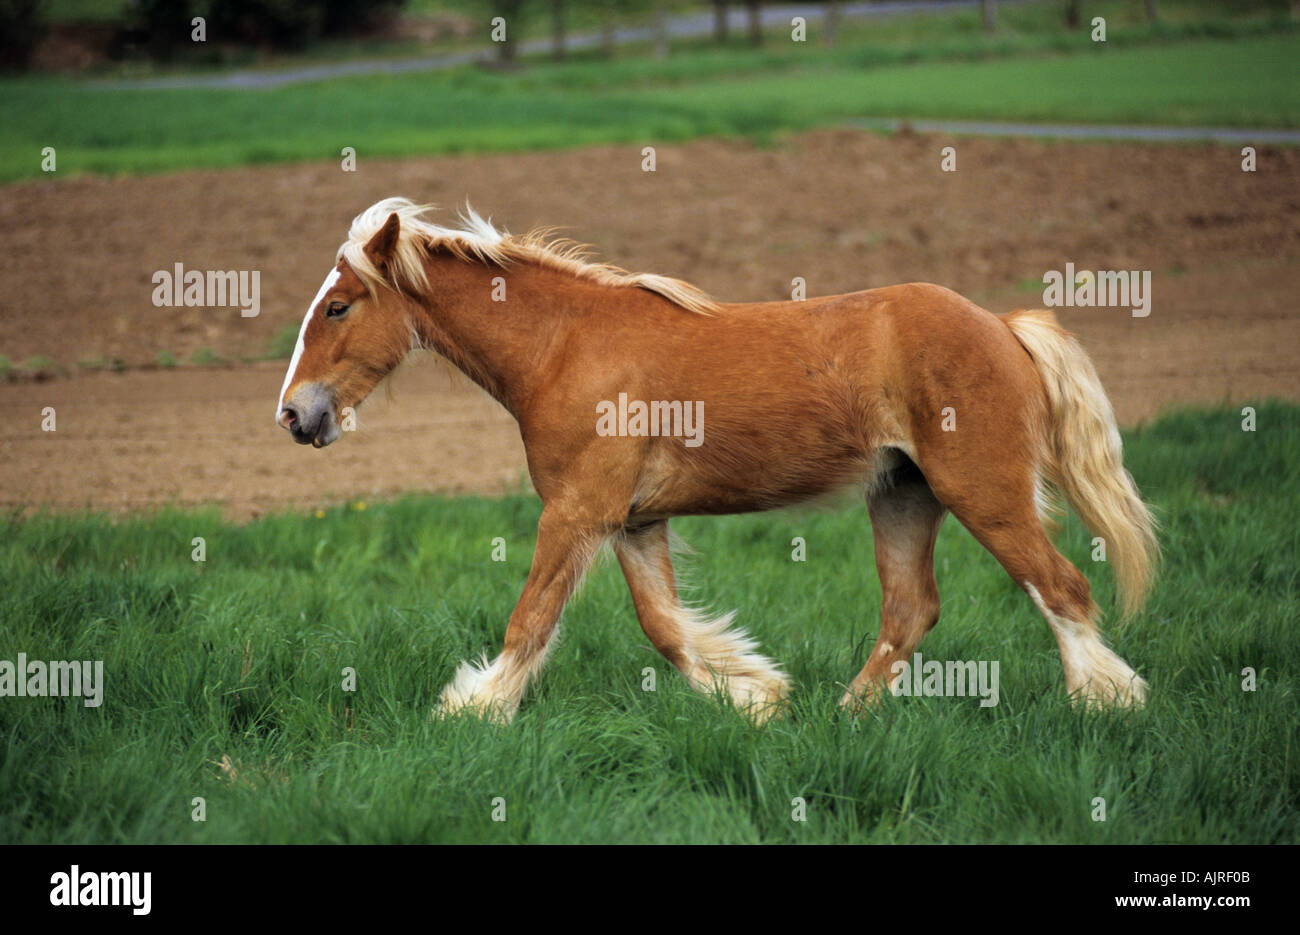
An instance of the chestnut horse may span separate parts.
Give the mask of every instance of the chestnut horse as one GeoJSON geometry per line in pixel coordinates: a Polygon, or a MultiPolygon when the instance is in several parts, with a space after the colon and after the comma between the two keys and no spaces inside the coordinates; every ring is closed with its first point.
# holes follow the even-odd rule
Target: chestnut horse
{"type": "Polygon", "coordinates": [[[459,230],[426,221],[424,206],[389,198],[359,214],[306,315],[276,408],[277,420],[298,442],[323,447],[339,438],[339,411],[357,406],[412,348],[431,348],[448,359],[502,404],[519,422],[531,479],[544,504],[531,569],[496,659],[463,664],[442,693],[440,708],[510,719],[543,664],[563,608],[601,545],[611,540],[646,637],[697,689],[727,692],[735,705],[761,720],[786,698],[791,682],[726,615],[710,619],[681,601],[675,583],[668,528],[671,516],[765,511],[854,485],[866,496],[883,599],[879,637],[841,703],[854,709],[881,693],[940,616],[932,553],[940,524],[951,511],[1030,597],[1055,633],[1071,698],[1096,706],[1141,704],[1147,685],[1101,638],[1088,580],[1054,548],[1044,529],[1053,490],[1063,492],[1089,529],[1104,540],[1126,614],[1138,609],[1151,581],[1157,551],[1153,522],[1121,460],[1121,442],[1111,407],[1085,351],[1046,311],[1017,311],[998,318],[944,287],[915,283],[790,302],[723,305],[685,282],[585,261],[577,244],[501,232],[469,210],[459,230]]]}

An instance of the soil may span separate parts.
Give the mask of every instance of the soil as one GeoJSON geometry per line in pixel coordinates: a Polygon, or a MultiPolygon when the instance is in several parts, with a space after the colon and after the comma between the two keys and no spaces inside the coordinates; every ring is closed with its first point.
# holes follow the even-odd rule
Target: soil
{"type": "Polygon", "coordinates": [[[1300,150],[1259,146],[1257,172],[1242,172],[1239,146],[1086,144],[835,130],[796,135],[768,148],[721,140],[658,147],[656,172],[642,172],[641,144],[544,153],[381,161],[359,155],[358,172],[343,172],[337,163],[169,174],[142,178],[45,180],[5,187],[0,204],[0,252],[7,272],[0,300],[0,352],[16,365],[38,355],[52,359],[64,375],[0,383],[0,506],[25,512],[41,506],[132,510],[164,504],[215,504],[231,517],[415,490],[495,493],[527,486],[522,449],[509,415],[445,364],[429,358],[402,368],[391,405],[381,396],[362,409],[358,433],[323,451],[299,449],[271,421],[285,362],[147,370],[162,350],[183,362],[205,347],[232,361],[262,355],[274,334],[299,322],[354,214],[380,197],[399,193],[453,210],[466,199],[510,230],[561,224],[567,236],[598,245],[602,260],[690,279],[724,301],[788,298],[796,276],[813,296],[913,280],[941,282],[995,311],[1042,304],[1043,272],[1065,269],[1152,271],[1150,316],[1136,319],[1125,308],[1057,309],[1092,354],[1122,423],[1132,425],[1172,405],[1300,397],[1300,264],[1300,150]],[[187,269],[255,270],[261,273],[261,314],[251,319],[230,308],[155,308],[152,275],[178,263],[187,269]],[[957,171],[940,172],[941,147],[956,146],[957,171]],[[116,360],[123,372],[88,371],[77,362],[116,360]],[[55,407],[57,431],[42,432],[42,409],[55,407]]]}

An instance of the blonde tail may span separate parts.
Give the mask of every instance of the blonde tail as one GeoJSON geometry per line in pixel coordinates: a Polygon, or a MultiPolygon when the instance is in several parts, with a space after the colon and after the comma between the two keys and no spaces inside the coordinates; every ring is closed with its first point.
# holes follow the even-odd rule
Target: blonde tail
{"type": "Polygon", "coordinates": [[[1114,568],[1123,616],[1129,617],[1141,607],[1152,582],[1159,555],[1155,521],[1122,462],[1122,445],[1113,410],[1090,359],[1073,335],[1060,327],[1051,311],[1023,309],[1002,318],[1037,366],[1049,400],[1045,472],[1051,482],[1061,489],[1088,529],[1104,540],[1107,558],[1114,568]]]}

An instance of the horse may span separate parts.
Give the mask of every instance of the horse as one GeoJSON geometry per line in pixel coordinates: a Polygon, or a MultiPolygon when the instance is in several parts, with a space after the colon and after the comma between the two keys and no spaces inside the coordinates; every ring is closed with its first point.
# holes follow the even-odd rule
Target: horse
{"type": "Polygon", "coordinates": [[[792,681],[727,614],[711,617],[678,596],[669,533],[671,517],[767,511],[855,487],[866,498],[882,595],[879,638],[840,702],[856,714],[876,702],[940,616],[933,552],[940,525],[951,512],[1029,596],[1057,639],[1070,702],[1102,710],[1142,705],[1148,684],[1103,641],[1088,579],[1054,548],[1049,536],[1063,494],[1089,529],[1105,541],[1124,619],[1135,614],[1149,590],[1159,554],[1154,520],[1122,462],[1121,440],[1111,405],[1086,351],[1046,310],[1019,310],[998,317],[938,284],[911,283],[794,301],[723,304],[685,281],[591,261],[584,247],[543,230],[512,236],[466,206],[459,228],[440,227],[427,217],[430,207],[389,197],[358,214],[306,313],[276,406],[276,420],[298,443],[324,447],[340,438],[339,413],[358,404],[414,349],[434,350],[495,398],[518,422],[532,484],[543,503],[530,571],[495,658],[462,663],[442,692],[436,711],[510,721],[543,666],[564,607],[603,544],[612,544],[645,636],[695,689],[718,693],[758,722],[787,706],[792,681]]]}

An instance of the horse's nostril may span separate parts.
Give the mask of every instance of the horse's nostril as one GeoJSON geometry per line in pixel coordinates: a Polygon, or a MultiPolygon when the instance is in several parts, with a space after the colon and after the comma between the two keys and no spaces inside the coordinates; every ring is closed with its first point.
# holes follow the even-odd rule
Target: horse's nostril
{"type": "Polygon", "coordinates": [[[281,426],[292,431],[298,420],[298,416],[295,410],[290,407],[284,407],[281,411],[278,421],[281,426]]]}

